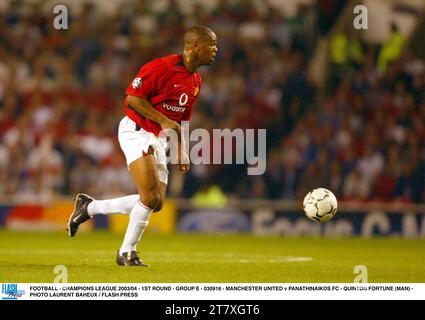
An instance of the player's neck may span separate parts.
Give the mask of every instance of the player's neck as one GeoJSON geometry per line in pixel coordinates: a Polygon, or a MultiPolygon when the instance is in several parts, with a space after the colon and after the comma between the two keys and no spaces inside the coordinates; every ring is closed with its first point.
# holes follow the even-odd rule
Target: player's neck
{"type": "Polygon", "coordinates": [[[190,55],[186,52],[183,52],[182,57],[184,67],[191,73],[195,72],[198,68],[200,66],[198,62],[190,55]]]}

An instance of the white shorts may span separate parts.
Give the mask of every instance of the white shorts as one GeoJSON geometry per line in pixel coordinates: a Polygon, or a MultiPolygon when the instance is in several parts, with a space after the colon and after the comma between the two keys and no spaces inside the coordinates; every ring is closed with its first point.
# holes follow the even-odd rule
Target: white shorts
{"type": "Polygon", "coordinates": [[[154,156],[156,163],[157,170],[160,181],[166,184],[168,183],[168,174],[166,154],[167,143],[166,138],[159,138],[152,133],[144,130],[145,129],[136,130],[136,123],[126,116],[121,121],[119,125],[118,139],[122,150],[125,154],[127,165],[128,166],[134,161],[148,153],[149,147],[154,148],[154,156]]]}

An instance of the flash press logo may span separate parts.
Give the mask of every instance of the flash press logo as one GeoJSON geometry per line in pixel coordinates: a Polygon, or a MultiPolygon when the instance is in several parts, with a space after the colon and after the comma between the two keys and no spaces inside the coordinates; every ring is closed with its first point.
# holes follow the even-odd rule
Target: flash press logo
{"type": "Polygon", "coordinates": [[[25,290],[18,290],[18,288],[17,284],[2,284],[2,300],[16,300],[21,297],[25,294],[25,290]]]}

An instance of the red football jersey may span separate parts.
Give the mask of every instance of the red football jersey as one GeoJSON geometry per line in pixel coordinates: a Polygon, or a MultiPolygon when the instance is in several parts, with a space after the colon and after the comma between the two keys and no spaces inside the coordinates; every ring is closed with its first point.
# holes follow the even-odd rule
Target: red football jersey
{"type": "MultiPolygon", "coordinates": [[[[170,119],[179,123],[182,121],[189,121],[191,118],[193,104],[196,98],[199,94],[202,82],[200,74],[197,72],[191,73],[184,67],[181,55],[171,55],[152,60],[144,65],[127,89],[125,94],[147,99],[155,109],[166,115],[170,119]]],[[[127,96],[125,99],[125,114],[139,126],[147,131],[151,132],[158,136],[161,129],[159,124],[137,113],[127,102],[127,96]]]]}

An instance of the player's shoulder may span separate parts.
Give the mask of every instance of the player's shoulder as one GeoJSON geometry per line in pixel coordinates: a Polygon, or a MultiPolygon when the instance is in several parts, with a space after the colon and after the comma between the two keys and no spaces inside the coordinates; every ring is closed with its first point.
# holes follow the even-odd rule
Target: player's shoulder
{"type": "Polygon", "coordinates": [[[180,63],[182,58],[181,55],[173,54],[151,60],[144,65],[143,68],[150,69],[167,69],[171,67],[173,67],[179,64],[180,63]]]}
{"type": "Polygon", "coordinates": [[[160,59],[163,64],[164,65],[170,67],[176,66],[176,65],[180,64],[182,60],[182,56],[177,54],[170,54],[172,55],[168,55],[161,58],[160,59]]]}

